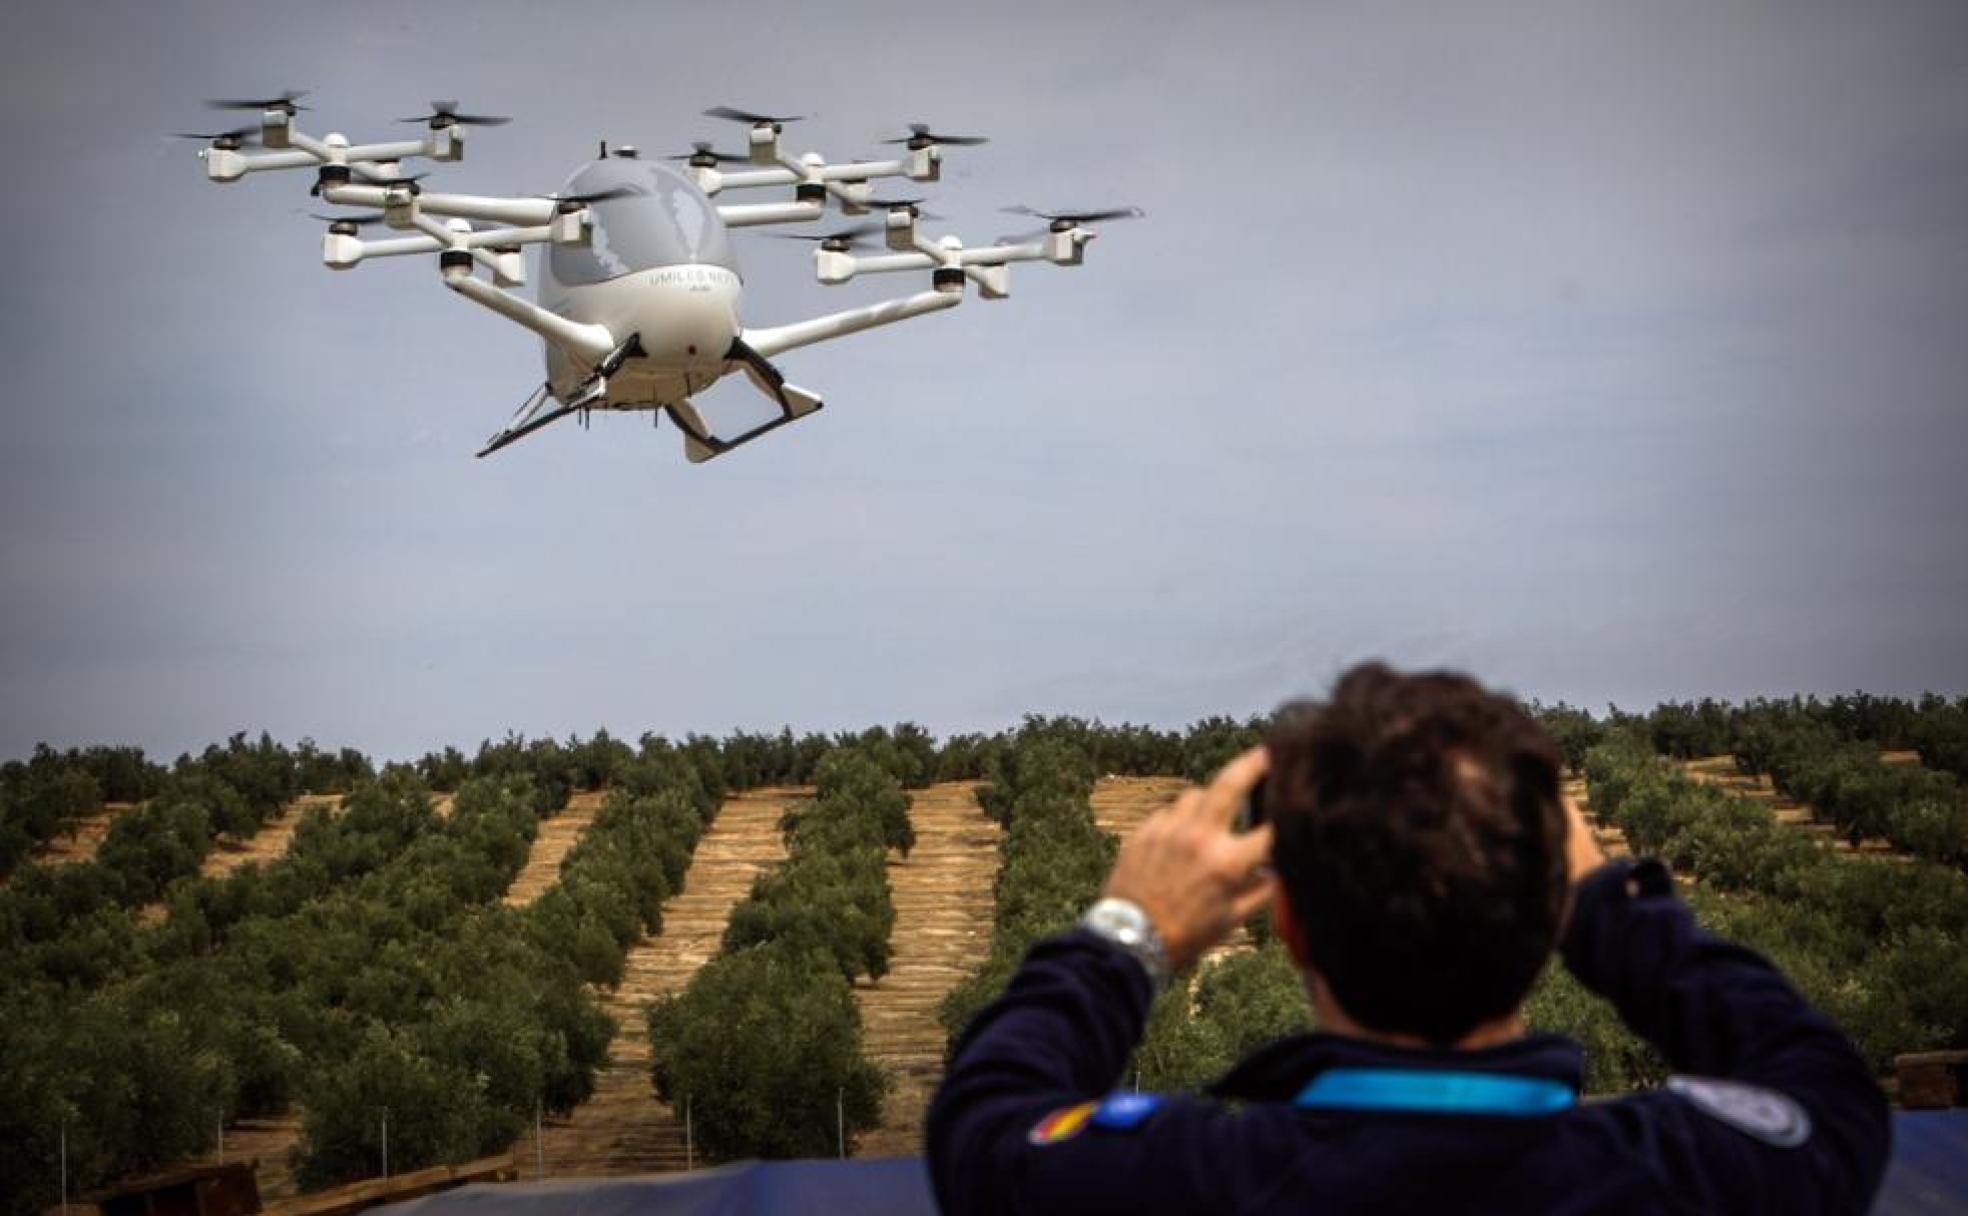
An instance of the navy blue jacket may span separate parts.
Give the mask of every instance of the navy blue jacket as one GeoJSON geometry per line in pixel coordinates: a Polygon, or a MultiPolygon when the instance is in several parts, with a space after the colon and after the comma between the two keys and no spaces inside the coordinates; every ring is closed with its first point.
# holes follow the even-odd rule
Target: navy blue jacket
{"type": "Polygon", "coordinates": [[[1037,943],[999,1000],[980,1014],[962,1037],[927,1118],[927,1153],[936,1199],[944,1212],[1390,1212],[1863,1212],[1873,1198],[1889,1155],[1889,1120],[1883,1095],[1849,1040],[1758,955],[1701,931],[1661,876],[1615,861],[1581,883],[1562,954],[1573,975],[1602,996],[1683,1075],[1658,1090],[1571,1104],[1583,1072],[1580,1046],[1563,1036],[1535,1035],[1479,1051],[1401,1049],[1330,1034],[1299,1035],[1259,1051],[1201,1094],[1110,1097],[1143,1030],[1153,991],[1141,965],[1097,936],[1079,930],[1037,943]],[[1358,1069],[1497,1074],[1474,1085],[1555,1090],[1563,1109],[1540,1111],[1339,1108],[1302,1101],[1322,1073],[1358,1069]]]}

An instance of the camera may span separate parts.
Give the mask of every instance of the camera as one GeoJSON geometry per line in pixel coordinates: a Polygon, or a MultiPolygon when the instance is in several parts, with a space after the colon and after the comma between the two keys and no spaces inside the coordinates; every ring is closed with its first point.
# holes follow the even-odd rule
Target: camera
{"type": "Polygon", "coordinates": [[[1268,775],[1258,779],[1249,790],[1233,822],[1233,831],[1239,833],[1247,832],[1261,826],[1268,818],[1265,802],[1268,775]]]}

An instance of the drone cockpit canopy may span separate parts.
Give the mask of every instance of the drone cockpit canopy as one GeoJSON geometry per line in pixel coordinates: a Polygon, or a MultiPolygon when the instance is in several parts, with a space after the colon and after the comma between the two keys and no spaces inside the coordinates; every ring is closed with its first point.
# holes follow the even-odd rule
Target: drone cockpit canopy
{"type": "Polygon", "coordinates": [[[591,236],[586,245],[556,243],[546,247],[545,264],[552,279],[567,287],[608,281],[642,268],[688,264],[718,266],[737,273],[737,265],[724,225],[718,221],[715,205],[688,176],[661,162],[617,157],[589,162],[568,179],[559,196],[590,198],[591,236]]]}

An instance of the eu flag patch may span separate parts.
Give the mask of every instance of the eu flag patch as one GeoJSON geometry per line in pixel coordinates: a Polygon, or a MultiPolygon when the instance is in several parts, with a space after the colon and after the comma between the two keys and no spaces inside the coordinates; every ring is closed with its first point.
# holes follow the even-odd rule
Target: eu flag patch
{"type": "Polygon", "coordinates": [[[1109,1130],[1130,1131],[1143,1124],[1164,1101],[1160,1094],[1125,1091],[1112,1094],[1100,1103],[1091,1120],[1094,1126],[1109,1130]]]}

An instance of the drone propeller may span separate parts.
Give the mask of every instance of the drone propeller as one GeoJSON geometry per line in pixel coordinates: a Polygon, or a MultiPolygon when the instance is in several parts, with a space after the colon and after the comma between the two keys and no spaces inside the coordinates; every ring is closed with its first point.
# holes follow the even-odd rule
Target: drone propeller
{"type": "Polygon", "coordinates": [[[350,214],[337,216],[309,212],[309,217],[316,220],[326,222],[330,235],[355,236],[361,228],[385,222],[386,217],[384,213],[370,213],[350,214]]]}
{"type": "Polygon", "coordinates": [[[236,148],[243,144],[257,142],[260,131],[258,125],[236,127],[225,131],[209,133],[177,132],[171,134],[177,138],[209,141],[215,147],[236,148]]]}
{"type": "Polygon", "coordinates": [[[403,123],[425,123],[435,130],[455,126],[494,126],[503,125],[513,120],[508,116],[469,114],[458,113],[458,100],[433,100],[430,114],[399,119],[403,123]]]}
{"type": "Polygon", "coordinates": [[[309,212],[309,217],[316,220],[326,222],[333,226],[345,225],[354,228],[369,226],[381,223],[387,218],[382,212],[341,215],[329,215],[309,212]]]}
{"type": "Polygon", "coordinates": [[[694,141],[692,145],[693,149],[691,153],[670,155],[666,159],[677,161],[686,161],[697,164],[749,163],[749,157],[721,152],[715,149],[711,141],[694,141]]]}
{"type": "Polygon", "coordinates": [[[770,125],[776,128],[786,123],[798,121],[811,116],[805,115],[775,116],[751,112],[720,105],[702,112],[706,116],[740,122],[753,126],[770,125]]]}
{"type": "Polygon", "coordinates": [[[829,249],[840,251],[857,248],[870,249],[874,247],[866,238],[885,231],[886,223],[862,223],[825,233],[778,233],[764,234],[778,239],[789,239],[816,242],[829,249]]]}
{"type": "Polygon", "coordinates": [[[974,146],[988,143],[988,138],[979,136],[943,135],[932,132],[927,124],[921,123],[908,123],[911,134],[904,137],[880,141],[886,144],[940,144],[956,146],[974,146]]]}
{"type": "Polygon", "coordinates": [[[862,205],[869,208],[900,209],[908,209],[917,219],[930,219],[941,220],[943,216],[923,210],[919,205],[926,200],[922,197],[900,198],[887,198],[869,197],[862,205]]]}
{"type": "Polygon", "coordinates": [[[273,98],[257,99],[211,99],[206,102],[208,107],[219,109],[264,111],[280,109],[290,115],[311,108],[296,104],[299,98],[308,95],[309,90],[294,90],[290,89],[273,98]]]}
{"type": "MultiPolygon", "coordinates": [[[[422,193],[418,183],[429,176],[429,171],[419,173],[386,177],[374,177],[368,184],[387,189],[399,186],[407,187],[410,193],[414,195],[422,193]]],[[[376,166],[393,165],[399,163],[393,161],[375,161],[376,166]]]]}
{"type": "Polygon", "coordinates": [[[1000,208],[1002,213],[1027,216],[1045,220],[1052,224],[1076,225],[1142,217],[1146,214],[1138,207],[1124,207],[1094,210],[1047,212],[1038,210],[1022,205],[1000,208]]]}
{"type": "Polygon", "coordinates": [[[545,194],[534,196],[557,202],[566,207],[576,208],[637,194],[641,192],[625,184],[599,190],[573,194],[545,194]]]}

